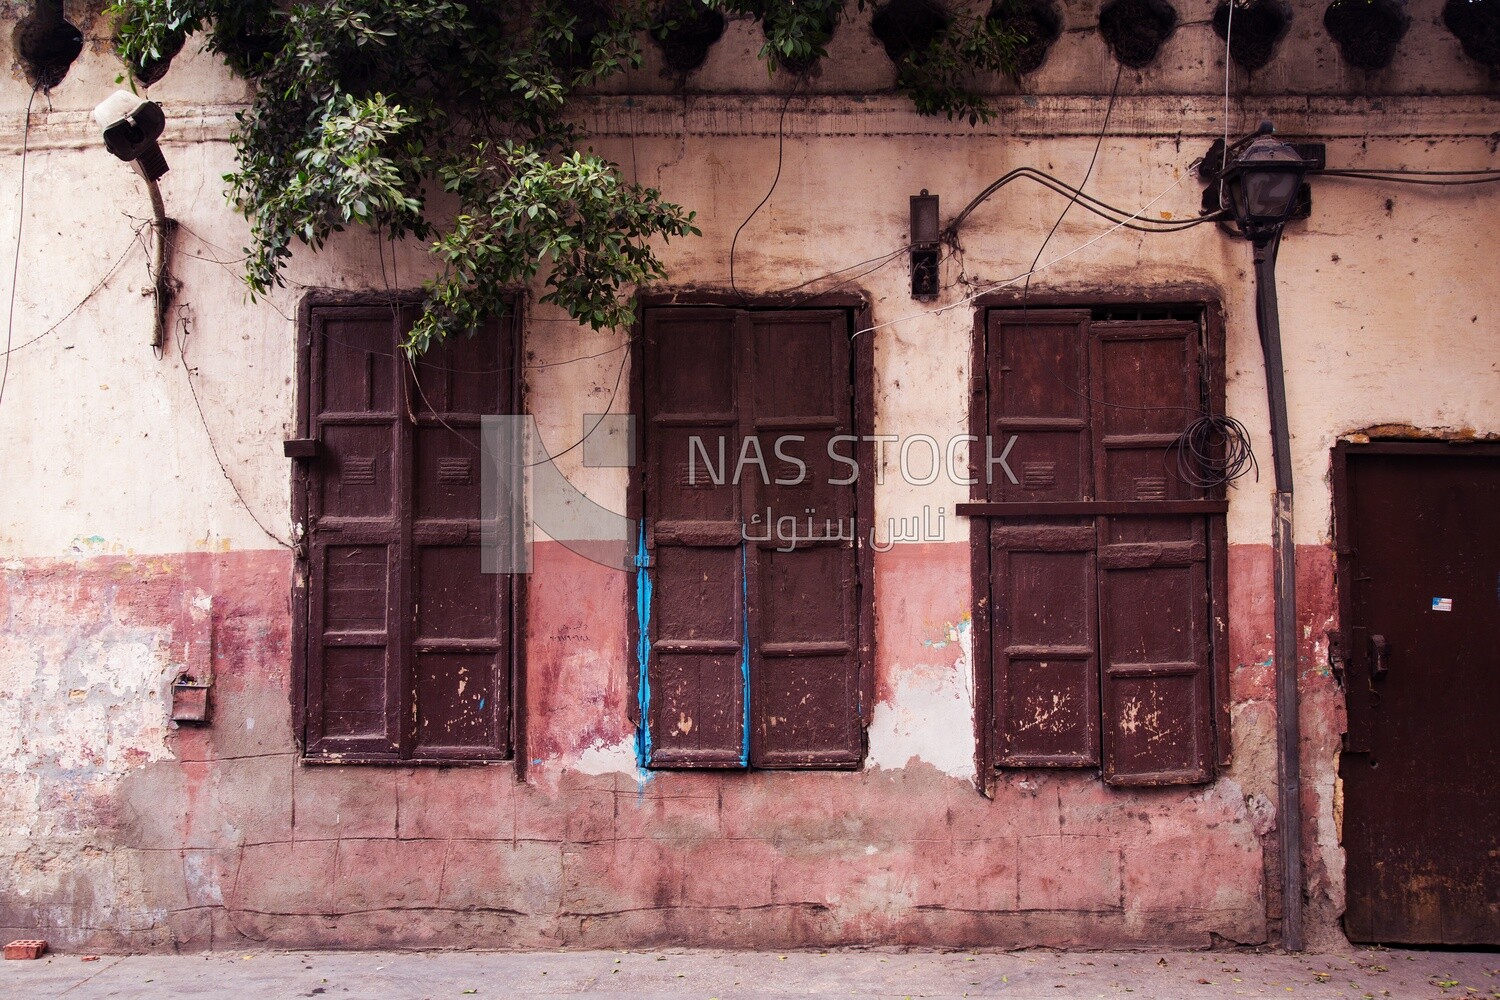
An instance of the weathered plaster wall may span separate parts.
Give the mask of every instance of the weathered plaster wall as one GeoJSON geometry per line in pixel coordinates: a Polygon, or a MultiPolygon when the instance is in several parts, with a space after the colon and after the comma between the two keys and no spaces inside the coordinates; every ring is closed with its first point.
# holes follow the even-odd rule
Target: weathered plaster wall
{"type": "MultiPolygon", "coordinates": [[[[0,411],[5,506],[0,541],[0,932],[91,948],[194,947],[260,940],[283,944],[797,944],[1108,945],[1266,941],[1277,915],[1268,477],[1236,488],[1229,513],[1234,766],[1205,788],[1129,792],[1104,787],[1094,773],[1007,772],[989,801],[974,792],[968,529],[951,511],[965,487],[904,485],[893,466],[876,492],[877,521],[946,508],[945,537],[876,558],[877,693],[866,769],[855,774],[640,774],[628,719],[626,579],[543,542],[529,583],[525,781],[512,768],[345,768],[300,765],[290,721],[290,555],[260,529],[287,538],[290,476],[278,442],[293,431],[295,308],[308,288],[414,288],[428,267],[419,246],[378,257],[373,236],[352,232],[322,255],[297,257],[286,289],[251,303],[235,275],[246,229],[221,200],[232,111],[244,92],[202,53],[187,53],[152,93],[169,111],[167,209],[186,225],[176,268],[181,304],[164,358],[151,355],[144,257],[133,232],[150,210],[134,174],[103,151],[87,115],[119,72],[95,21],[88,50],[23,130],[24,86],[0,90],[0,190],[15,191],[26,146],[25,218],[15,198],[0,199],[0,234],[24,224],[11,363],[0,411]],[[208,655],[216,674],[217,719],[206,731],[170,727],[166,686],[181,666],[208,655]]],[[[747,58],[760,40],[737,24],[684,94],[646,69],[627,85],[650,95],[582,102],[603,149],[631,173],[698,211],[704,237],[663,248],[674,290],[727,290],[730,240],[776,174],[777,129],[786,133],[780,181],[735,248],[736,284],[748,293],[784,290],[905,244],[907,196],[925,188],[942,195],[945,219],[992,179],[1023,163],[1081,179],[1101,127],[1114,65],[1094,32],[1066,33],[1051,62],[981,128],[918,119],[895,97],[839,97],[838,91],[888,85],[885,57],[859,28],[842,28],[833,48],[859,69],[816,77],[789,103],[747,58]]],[[[1279,269],[1297,478],[1309,941],[1332,940],[1343,898],[1334,769],[1343,700],[1326,667],[1325,633],[1334,619],[1327,452],[1339,435],[1377,423],[1500,432],[1500,321],[1487,311],[1497,203],[1486,189],[1399,189],[1318,180],[1313,219],[1289,229],[1279,269]]],[[[1282,52],[1260,75],[1234,74],[1233,132],[1268,115],[1292,134],[1329,139],[1332,164],[1443,168],[1495,166],[1493,82],[1464,59],[1441,27],[1418,17],[1394,67],[1371,77],[1342,71],[1311,8],[1301,7],[1282,52]]],[[[966,432],[974,292],[1024,273],[1063,201],[1016,185],[973,215],[937,303],[912,302],[903,259],[848,282],[871,302],[879,434],[966,432]]],[[[1079,294],[1188,285],[1221,299],[1228,319],[1228,411],[1249,426],[1258,456],[1269,455],[1246,247],[1207,227],[1168,237],[1113,231],[1075,208],[1048,245],[1033,290],[1079,294]]],[[[1200,25],[1182,27],[1152,71],[1126,71],[1088,190],[1122,207],[1194,216],[1201,186],[1186,168],[1223,129],[1221,45],[1200,25]]],[[[534,305],[526,310],[527,401],[554,453],[578,438],[583,413],[605,410],[626,354],[621,332],[589,333],[534,305]]],[[[562,467],[592,499],[625,510],[626,472],[584,467],[574,452],[562,467]]],[[[1092,24],[1093,4],[1068,4],[1069,27],[1092,24]]]]}

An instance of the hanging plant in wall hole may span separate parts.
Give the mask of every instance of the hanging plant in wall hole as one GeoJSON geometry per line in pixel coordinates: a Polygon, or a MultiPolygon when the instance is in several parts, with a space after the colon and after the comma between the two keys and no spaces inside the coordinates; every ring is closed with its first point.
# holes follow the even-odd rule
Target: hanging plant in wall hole
{"type": "Polygon", "coordinates": [[[1338,44],[1344,61],[1355,68],[1371,71],[1382,69],[1389,65],[1410,24],[1410,18],[1400,0],[1334,0],[1325,11],[1324,24],[1329,34],[1338,44]]]}
{"type": "Polygon", "coordinates": [[[1472,59],[1486,66],[1495,74],[1500,74],[1500,0],[1447,0],[1442,13],[1444,24],[1460,42],[1464,52],[1472,59]]]}
{"type": "Polygon", "coordinates": [[[1213,17],[1213,29],[1220,39],[1228,37],[1230,54],[1235,64],[1247,71],[1253,72],[1262,68],[1272,59],[1278,44],[1288,31],[1293,15],[1291,5],[1284,0],[1250,0],[1246,2],[1235,1],[1231,28],[1229,0],[1225,0],[1216,7],[1213,17]]]}

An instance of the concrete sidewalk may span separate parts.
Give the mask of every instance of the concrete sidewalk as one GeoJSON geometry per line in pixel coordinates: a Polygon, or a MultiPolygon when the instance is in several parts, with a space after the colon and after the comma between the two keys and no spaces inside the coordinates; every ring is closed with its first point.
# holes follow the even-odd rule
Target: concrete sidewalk
{"type": "Polygon", "coordinates": [[[86,956],[53,953],[39,960],[0,962],[0,998],[142,998],[185,997],[306,998],[402,1000],[566,996],[687,1000],[824,996],[912,998],[1162,998],[1278,997],[1422,1000],[1473,998],[1500,1000],[1500,953],[1351,950],[1335,954],[1293,956],[1251,952],[1077,953],[953,953],[870,951],[763,953],[704,951],[604,952],[236,952],[167,956],[86,956]]]}

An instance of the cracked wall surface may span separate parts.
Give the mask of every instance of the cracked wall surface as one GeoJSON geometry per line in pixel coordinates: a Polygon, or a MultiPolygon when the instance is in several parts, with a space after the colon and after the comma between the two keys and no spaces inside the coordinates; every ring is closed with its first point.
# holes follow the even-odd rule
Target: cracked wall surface
{"type": "MultiPolygon", "coordinates": [[[[674,943],[777,947],[870,943],[966,946],[1203,946],[1267,941],[1264,871],[1275,823],[1270,801],[1237,778],[1271,768],[1269,637],[1235,650],[1236,765],[1209,787],[1123,791],[1103,787],[1094,772],[1007,772],[986,800],[957,763],[942,768],[923,759],[928,733],[895,761],[896,735],[872,734],[872,760],[862,773],[716,775],[577,766],[593,742],[626,745],[631,734],[608,678],[620,671],[624,651],[533,658],[529,780],[518,782],[513,766],[363,768],[300,764],[292,735],[286,590],[291,557],[269,551],[10,562],[3,572],[7,632],[61,627],[64,637],[21,658],[7,649],[5,691],[31,678],[31,689],[1,700],[25,740],[6,748],[5,893],[0,895],[0,931],[42,928],[61,946],[106,950],[237,947],[256,942],[288,946],[632,946],[674,943]],[[176,669],[181,634],[202,632],[182,604],[211,591],[216,713],[212,727],[168,729],[163,686],[176,669]],[[600,692],[591,730],[547,706],[561,690],[600,692]],[[132,673],[81,675],[87,663],[136,665],[132,673]],[[135,714],[103,726],[123,701],[135,714]],[[53,677],[77,685],[59,697],[53,677]]],[[[881,657],[882,706],[914,729],[943,714],[933,702],[948,697],[970,710],[952,680],[967,668],[960,626],[942,620],[952,595],[934,585],[966,570],[968,546],[952,545],[905,567],[885,566],[886,600],[938,628],[881,657]]],[[[557,621],[585,594],[611,594],[610,573],[550,543],[539,548],[532,616],[557,621]]],[[[1238,546],[1232,556],[1237,587],[1254,586],[1270,553],[1238,546]]],[[[1250,597],[1238,634],[1269,633],[1265,599],[1250,597]]],[[[1327,741],[1311,726],[1311,748],[1327,741]]]]}

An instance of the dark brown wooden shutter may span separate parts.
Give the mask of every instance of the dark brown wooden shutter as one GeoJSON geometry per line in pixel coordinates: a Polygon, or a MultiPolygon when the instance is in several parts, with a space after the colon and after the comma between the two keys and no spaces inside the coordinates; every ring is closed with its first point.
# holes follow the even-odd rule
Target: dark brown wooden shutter
{"type": "Polygon", "coordinates": [[[312,310],[307,358],[308,435],[320,443],[307,471],[309,591],[305,713],[308,755],[354,760],[503,758],[510,755],[512,588],[509,576],[480,573],[480,416],[514,412],[514,357],[508,324],[485,327],[472,338],[442,344],[410,363],[398,346],[414,315],[387,307],[329,306],[312,310]]]}
{"type": "MultiPolygon", "coordinates": [[[[992,746],[995,763],[1004,766],[1091,766],[1102,762],[1105,780],[1122,785],[1201,782],[1210,778],[1214,754],[1210,590],[1207,568],[1212,536],[1207,517],[1148,515],[990,521],[992,746]]],[[[996,501],[1161,501],[1205,498],[1168,468],[1168,449],[1200,411],[1203,392],[1199,324],[1182,321],[1093,321],[1085,311],[993,311],[987,325],[988,430],[998,454],[1015,434],[1008,462],[1017,483],[998,475],[985,495],[996,501]]]]}
{"type": "MultiPolygon", "coordinates": [[[[1097,766],[1100,752],[1096,607],[1095,526],[1092,518],[1049,518],[1024,521],[995,519],[988,526],[991,549],[994,754],[996,763],[1007,766],[1097,766]]],[[[1012,484],[1000,465],[991,467],[988,497],[997,501],[1063,502],[1094,498],[1088,386],[1087,312],[994,312],[988,317],[988,430],[993,455],[999,456],[1012,436],[1016,439],[1006,461],[1018,481],[1012,484]]],[[[983,461],[975,463],[984,477],[983,461]]]]}
{"type": "Polygon", "coordinates": [[[742,315],[740,322],[746,342],[749,428],[761,442],[771,483],[766,484],[758,472],[742,479],[743,501],[775,530],[793,516],[803,538],[790,541],[777,537],[747,546],[752,697],[751,763],[758,767],[851,767],[862,759],[863,737],[858,713],[857,566],[852,526],[831,532],[828,525],[851,526],[855,515],[855,485],[834,486],[831,481],[847,478],[848,469],[827,457],[831,438],[854,433],[848,321],[842,312],[773,311],[742,315]]]}
{"type": "Polygon", "coordinates": [[[740,436],[739,381],[743,352],[736,336],[734,311],[717,309],[673,309],[648,311],[643,355],[648,449],[645,482],[645,542],[650,564],[637,587],[649,587],[648,656],[641,668],[642,699],[646,707],[643,736],[645,762],[652,767],[739,767],[745,764],[747,749],[744,626],[745,613],[740,490],[732,483],[740,436]]]}
{"type": "Polygon", "coordinates": [[[862,731],[858,715],[857,576],[853,539],[745,543],[745,535],[774,531],[778,518],[792,515],[805,535],[809,517],[820,535],[830,523],[853,536],[854,486],[830,486],[847,471],[827,457],[831,437],[854,432],[847,317],[842,312],[661,309],[648,312],[643,357],[648,444],[644,512],[647,562],[637,593],[648,587],[646,662],[641,665],[644,758],[653,767],[855,767],[862,757],[862,731]],[[775,442],[783,435],[787,459],[776,455],[775,442]],[[742,447],[748,460],[735,482],[742,447]]]}
{"type": "Polygon", "coordinates": [[[480,422],[482,415],[515,413],[512,395],[514,361],[508,339],[492,325],[470,337],[446,341],[404,368],[413,378],[411,444],[411,585],[412,595],[410,735],[411,756],[447,759],[491,758],[509,756],[511,576],[480,572],[480,422]]]}
{"type": "MultiPolygon", "coordinates": [[[[1110,783],[1142,785],[1198,782],[1210,778],[1213,751],[1207,518],[1201,516],[1099,517],[1098,531],[1100,647],[1103,668],[1104,776],[1110,783]]],[[[1200,409],[1199,326],[1193,322],[1166,321],[1096,322],[1091,325],[1091,396],[1096,399],[1093,450],[1100,500],[1196,500],[1204,497],[1167,468],[1167,449],[1200,409]]]]}
{"type": "Polygon", "coordinates": [[[393,353],[392,318],[389,308],[316,311],[312,318],[309,383],[311,435],[321,442],[310,480],[308,503],[310,581],[307,686],[308,753],[318,754],[392,755],[399,753],[399,674],[404,600],[402,551],[403,473],[401,466],[403,426],[398,418],[402,377],[393,353]]]}

